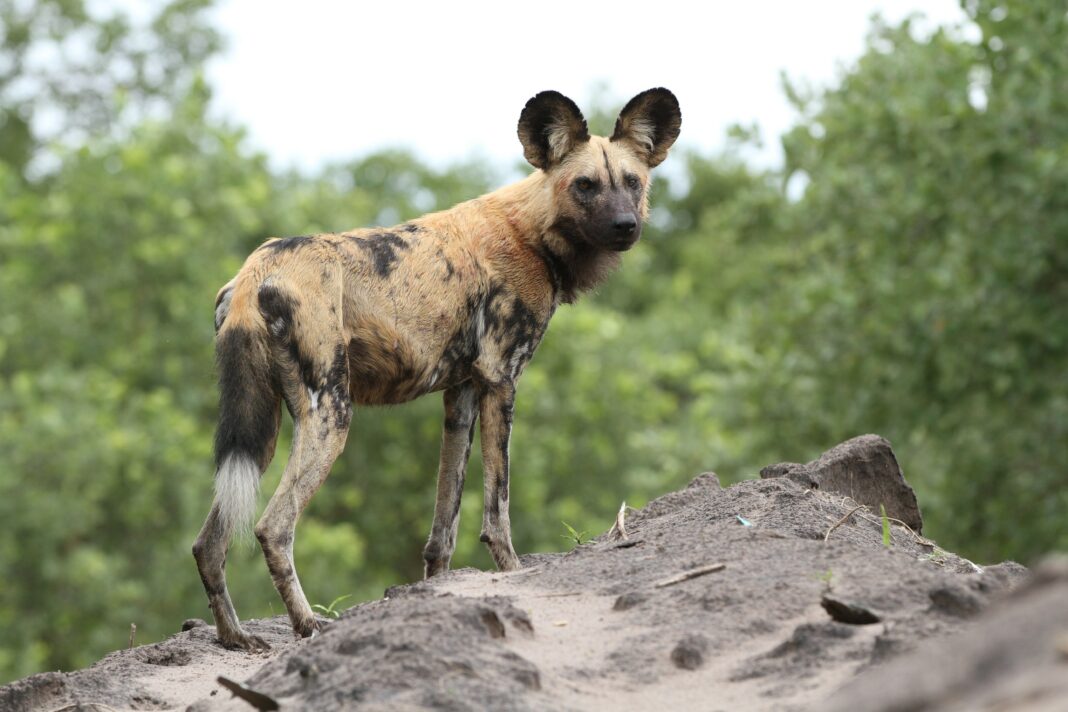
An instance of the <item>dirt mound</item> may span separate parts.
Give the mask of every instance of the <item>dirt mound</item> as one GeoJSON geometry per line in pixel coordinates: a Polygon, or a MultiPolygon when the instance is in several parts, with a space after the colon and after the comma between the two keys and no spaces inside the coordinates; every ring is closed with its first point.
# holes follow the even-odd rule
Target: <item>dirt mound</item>
{"type": "Polygon", "coordinates": [[[954,712],[1009,710],[1016,712],[1062,712],[1068,708],[1068,557],[1062,556],[1046,560],[1036,570],[1034,578],[991,609],[983,619],[959,634],[923,645],[916,653],[873,669],[855,679],[819,709],[830,712],[864,709],[874,712],[890,712],[896,710],[954,712]]]}
{"type": "MultiPolygon", "coordinates": [[[[252,674],[269,658],[225,650],[217,643],[214,627],[202,626],[176,635],[162,642],[110,653],[88,669],[70,673],[50,672],[34,675],[0,688],[0,710],[13,712],[44,710],[98,712],[102,709],[143,710],[183,709],[198,698],[218,695],[217,675],[243,680],[252,674]]],[[[279,618],[246,622],[250,631],[262,637],[279,651],[292,642],[292,632],[287,619],[279,618]]]]}
{"type": "MultiPolygon", "coordinates": [[[[887,547],[881,518],[845,495],[783,477],[746,481],[723,490],[710,472],[626,517],[627,539],[607,534],[568,553],[522,556],[523,569],[508,573],[455,570],[432,580],[390,588],[386,598],[352,608],[318,637],[294,642],[282,617],[247,624],[274,646],[271,652],[257,655],[223,650],[213,642],[211,627],[197,627],[157,644],[111,654],[86,671],[37,675],[0,689],[0,709],[91,709],[96,701],[117,709],[253,710],[214,682],[219,674],[237,680],[286,709],[627,709],[636,708],[754,710],[820,709],[825,699],[852,679],[857,683],[898,668],[878,665],[922,644],[972,627],[991,602],[1026,573],[1013,563],[983,569],[940,549],[905,526],[892,523],[887,547]]],[[[840,694],[841,709],[874,708],[846,695],[872,692],[847,686],[840,694]]],[[[848,463],[836,455],[836,468],[848,473],[848,463]]]]}

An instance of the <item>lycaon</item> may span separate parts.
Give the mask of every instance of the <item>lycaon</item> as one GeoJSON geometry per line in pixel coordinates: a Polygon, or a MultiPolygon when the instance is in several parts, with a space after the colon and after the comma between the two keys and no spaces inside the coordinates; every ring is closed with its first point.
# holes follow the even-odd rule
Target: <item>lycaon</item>
{"type": "Polygon", "coordinates": [[[193,550],[222,644],[253,650],[267,647],[263,640],[242,630],[225,583],[224,562],[232,535],[250,525],[256,511],[258,482],[274,453],[283,400],[295,423],[292,449],[282,479],[254,530],[297,635],[310,637],[319,627],[296,576],[293,557],[295,524],[345,445],[353,405],[398,404],[438,390],[444,393],[444,423],[433,525],[423,555],[427,577],[447,570],[454,549],[462,489],[476,421],[480,419],[484,477],[484,510],[481,534],[500,570],[510,571],[520,566],[510,538],[508,449],[517,380],[541,339],[554,310],[600,283],[638,239],[648,211],[649,170],[663,161],[680,132],[681,116],[675,95],[661,87],[638,94],[624,106],[610,138],[589,135],[584,117],[571,100],[553,90],[537,94],[522,109],[517,132],[526,158],[537,170],[520,182],[396,227],[268,240],[252,254],[215,300],[216,349],[220,388],[220,414],[215,440],[215,498],[193,550]]]}

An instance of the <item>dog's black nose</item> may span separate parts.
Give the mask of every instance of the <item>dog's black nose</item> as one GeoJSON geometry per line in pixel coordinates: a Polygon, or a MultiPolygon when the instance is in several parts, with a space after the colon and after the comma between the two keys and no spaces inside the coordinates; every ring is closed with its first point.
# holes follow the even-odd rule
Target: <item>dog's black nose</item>
{"type": "Polygon", "coordinates": [[[631,213],[620,213],[615,216],[613,223],[613,227],[617,234],[622,235],[628,235],[636,230],[637,224],[635,216],[631,213]]]}

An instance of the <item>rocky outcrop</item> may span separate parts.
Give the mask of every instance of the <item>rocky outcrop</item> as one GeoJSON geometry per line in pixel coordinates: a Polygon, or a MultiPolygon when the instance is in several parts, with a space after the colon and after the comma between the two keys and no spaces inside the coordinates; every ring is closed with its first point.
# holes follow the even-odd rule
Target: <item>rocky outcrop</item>
{"type": "Polygon", "coordinates": [[[786,477],[804,486],[842,494],[878,513],[882,504],[885,508],[887,515],[900,520],[917,533],[921,533],[923,523],[915,492],[906,481],[889,441],[876,434],[857,437],[840,444],[824,453],[817,459],[806,464],[780,463],[763,468],[760,473],[762,478],[786,477]]]}

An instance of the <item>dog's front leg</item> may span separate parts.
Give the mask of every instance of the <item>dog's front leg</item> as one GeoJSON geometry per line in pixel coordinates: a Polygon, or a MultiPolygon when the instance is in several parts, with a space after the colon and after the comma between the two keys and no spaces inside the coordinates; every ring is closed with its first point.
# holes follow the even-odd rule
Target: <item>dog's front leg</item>
{"type": "Polygon", "coordinates": [[[479,405],[484,476],[484,515],[480,539],[487,544],[498,568],[504,571],[518,569],[519,563],[511,542],[509,514],[509,464],[508,449],[512,422],[515,386],[511,380],[500,383],[483,386],[479,405]]]}
{"type": "Polygon", "coordinates": [[[445,413],[433,526],[427,543],[424,549],[425,571],[426,578],[448,570],[455,545],[463,487],[478,411],[478,404],[475,387],[470,381],[445,390],[444,400],[445,413]]]}

